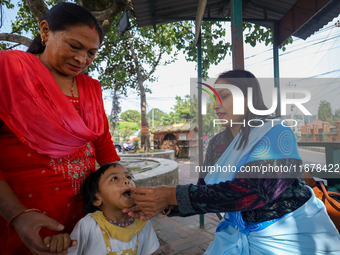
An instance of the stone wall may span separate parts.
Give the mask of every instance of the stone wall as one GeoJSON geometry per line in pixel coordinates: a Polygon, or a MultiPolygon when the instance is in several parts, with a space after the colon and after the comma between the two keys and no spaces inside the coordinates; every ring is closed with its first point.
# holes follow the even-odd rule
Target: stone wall
{"type": "Polygon", "coordinates": [[[175,158],[174,150],[166,150],[159,152],[141,153],[134,153],[128,154],[130,153],[118,153],[119,157],[123,158],[126,157],[139,157],[156,158],[160,158],[174,160],[175,158]]]}

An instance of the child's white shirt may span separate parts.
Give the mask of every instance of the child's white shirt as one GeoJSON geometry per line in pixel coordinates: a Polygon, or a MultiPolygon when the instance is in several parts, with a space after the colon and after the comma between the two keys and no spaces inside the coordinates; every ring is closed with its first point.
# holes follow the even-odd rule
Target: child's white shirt
{"type": "MultiPolygon", "coordinates": [[[[71,240],[77,240],[78,244],[77,246],[69,248],[68,251],[69,251],[68,255],[105,255],[110,252],[114,252],[118,255],[123,254],[127,254],[123,251],[136,248],[137,238],[136,234],[129,242],[125,242],[117,239],[110,238],[110,243],[113,251],[107,251],[102,231],[95,219],[91,216],[92,212],[78,221],[70,236],[71,236],[71,240]]],[[[159,243],[156,235],[150,221],[147,221],[146,225],[143,228],[138,236],[139,241],[137,255],[149,255],[154,252],[159,248],[159,243]]]]}

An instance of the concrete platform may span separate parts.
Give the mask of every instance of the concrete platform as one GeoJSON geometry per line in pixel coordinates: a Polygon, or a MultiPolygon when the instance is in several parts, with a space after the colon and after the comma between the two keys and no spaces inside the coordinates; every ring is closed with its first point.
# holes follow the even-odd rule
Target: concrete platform
{"type": "MultiPolygon", "coordinates": [[[[199,255],[204,254],[205,251],[214,238],[214,234],[219,221],[216,214],[205,214],[205,223],[204,228],[200,228],[199,223],[199,215],[196,215],[188,217],[170,217],[159,215],[151,219],[154,228],[160,243],[160,248],[154,253],[151,255],[199,255]]],[[[197,179],[190,178],[190,164],[189,159],[175,159],[178,164],[179,182],[181,184],[196,183],[197,179]]]]}

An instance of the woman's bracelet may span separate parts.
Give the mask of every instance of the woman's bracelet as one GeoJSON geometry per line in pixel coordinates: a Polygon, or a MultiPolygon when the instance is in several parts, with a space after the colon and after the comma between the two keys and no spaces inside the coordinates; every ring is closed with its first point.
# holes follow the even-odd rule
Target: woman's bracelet
{"type": "Polygon", "coordinates": [[[161,212],[162,215],[167,215],[171,213],[171,211],[175,208],[173,207],[175,206],[171,205],[168,207],[169,208],[161,212]]]}
{"type": "Polygon", "coordinates": [[[42,212],[38,209],[28,209],[26,210],[25,210],[19,213],[13,217],[8,221],[8,227],[12,229],[14,229],[13,225],[11,223],[14,219],[23,214],[29,212],[33,211],[40,212],[42,212]]]}

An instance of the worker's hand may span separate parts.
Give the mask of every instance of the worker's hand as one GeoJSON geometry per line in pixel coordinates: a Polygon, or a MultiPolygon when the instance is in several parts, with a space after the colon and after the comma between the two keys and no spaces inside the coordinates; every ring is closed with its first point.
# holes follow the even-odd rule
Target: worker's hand
{"type": "Polygon", "coordinates": [[[127,208],[124,209],[123,212],[128,212],[131,217],[139,218],[145,220],[149,219],[166,209],[169,208],[169,205],[177,205],[176,194],[176,187],[160,186],[152,187],[142,188],[144,187],[135,188],[132,190],[135,201],[137,206],[135,206],[129,209],[127,208]]]}

